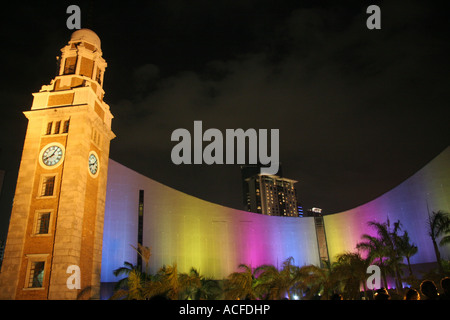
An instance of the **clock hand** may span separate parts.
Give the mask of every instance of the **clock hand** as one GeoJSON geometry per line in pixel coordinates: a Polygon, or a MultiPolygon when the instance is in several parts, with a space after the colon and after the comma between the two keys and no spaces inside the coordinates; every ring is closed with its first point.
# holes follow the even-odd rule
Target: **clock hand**
{"type": "Polygon", "coordinates": [[[46,160],[50,158],[56,153],[56,148],[53,153],[49,156],[48,156],[43,160],[46,160]]]}

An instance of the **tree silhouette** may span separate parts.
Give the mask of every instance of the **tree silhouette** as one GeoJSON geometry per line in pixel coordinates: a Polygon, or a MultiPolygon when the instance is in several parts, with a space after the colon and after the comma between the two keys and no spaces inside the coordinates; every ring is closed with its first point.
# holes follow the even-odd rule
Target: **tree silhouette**
{"type": "Polygon", "coordinates": [[[432,212],[432,216],[429,216],[428,223],[428,232],[430,237],[431,237],[438,265],[439,271],[442,274],[444,274],[444,269],[443,269],[441,257],[438,244],[437,242],[439,237],[443,236],[439,244],[441,246],[446,244],[450,242],[450,236],[446,234],[450,233],[450,220],[449,213],[440,210],[436,212],[432,212]]]}

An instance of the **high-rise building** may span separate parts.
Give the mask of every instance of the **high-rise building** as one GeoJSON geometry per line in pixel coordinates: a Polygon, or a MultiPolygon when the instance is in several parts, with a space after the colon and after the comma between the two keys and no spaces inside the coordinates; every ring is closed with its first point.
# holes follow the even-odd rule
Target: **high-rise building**
{"type": "MultiPolygon", "coordinates": [[[[250,194],[249,184],[247,180],[247,179],[252,177],[260,173],[262,165],[260,164],[256,164],[252,165],[245,165],[241,166],[241,176],[243,195],[242,200],[243,198],[243,205],[246,211],[251,211],[250,208],[249,200],[250,194]]],[[[278,172],[275,174],[280,177],[282,177],[283,176],[281,163],[280,163],[278,168],[278,172]]]]}
{"type": "Polygon", "coordinates": [[[274,175],[261,174],[259,173],[246,179],[247,187],[246,202],[246,210],[252,212],[268,215],[298,217],[297,193],[294,184],[298,181],[274,175]]]}
{"type": "Polygon", "coordinates": [[[242,166],[241,167],[241,178],[242,184],[243,198],[242,196],[243,202],[243,206],[247,211],[251,211],[250,208],[250,204],[249,200],[250,194],[249,184],[247,180],[247,179],[260,173],[260,165],[244,165],[242,166]]]}
{"type": "Polygon", "coordinates": [[[90,289],[83,298],[99,298],[104,214],[110,142],[115,136],[111,130],[112,115],[104,99],[103,80],[106,63],[102,56],[100,39],[93,31],[86,29],[74,31],[68,44],[61,49],[59,73],[48,85],[44,85],[39,92],[33,93],[34,99],[30,110],[23,113],[29,119],[18,176],[0,279],[0,299],[76,299],[80,292],[79,288],[67,285],[70,270],[76,270],[78,266],[81,289],[90,289]]]}

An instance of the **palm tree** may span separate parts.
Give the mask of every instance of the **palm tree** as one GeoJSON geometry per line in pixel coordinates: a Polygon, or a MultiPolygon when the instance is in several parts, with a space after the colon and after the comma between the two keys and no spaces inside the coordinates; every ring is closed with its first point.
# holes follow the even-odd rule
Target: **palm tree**
{"type": "Polygon", "coordinates": [[[367,269],[371,260],[362,258],[358,252],[354,253],[350,252],[346,252],[337,256],[337,261],[335,266],[333,269],[333,276],[337,278],[341,283],[343,287],[343,292],[346,298],[353,299],[359,299],[360,289],[362,284],[364,290],[364,294],[366,297],[366,289],[367,269]]]}
{"type": "Polygon", "coordinates": [[[255,273],[258,274],[258,283],[255,288],[257,295],[267,300],[277,300],[281,298],[281,292],[284,288],[284,286],[281,282],[281,277],[280,273],[276,267],[272,265],[267,264],[259,266],[255,269],[255,273]]]}
{"type": "Polygon", "coordinates": [[[407,231],[404,231],[403,235],[399,236],[395,239],[396,247],[398,250],[400,255],[406,258],[409,272],[409,276],[412,276],[413,274],[410,261],[410,258],[418,252],[418,248],[414,243],[410,243],[410,239],[407,231]]]}
{"type": "Polygon", "coordinates": [[[139,255],[145,263],[145,272],[148,273],[148,267],[149,261],[151,254],[151,249],[148,247],[142,245],[139,242],[137,248],[131,245],[130,246],[135,250],[136,250],[139,255]]]}
{"type": "Polygon", "coordinates": [[[356,248],[366,251],[368,253],[367,258],[370,262],[370,263],[374,263],[380,267],[381,274],[383,279],[384,285],[387,289],[387,279],[386,275],[387,269],[387,265],[385,259],[386,255],[387,257],[386,249],[381,240],[375,237],[365,234],[361,236],[365,241],[360,242],[356,246],[356,248]]]}
{"type": "Polygon", "coordinates": [[[334,285],[330,276],[332,268],[332,264],[324,260],[325,268],[321,268],[317,266],[313,265],[309,265],[303,266],[298,269],[294,277],[295,281],[294,286],[295,289],[299,290],[303,293],[307,292],[306,299],[311,298],[322,293],[324,299],[328,299],[332,289],[334,289],[334,285]]]}
{"type": "Polygon", "coordinates": [[[110,299],[131,299],[133,300],[148,299],[156,295],[167,295],[168,288],[161,274],[152,275],[140,271],[139,267],[128,262],[125,262],[123,267],[118,268],[113,272],[115,276],[125,275],[127,276],[117,282],[114,289],[114,293],[110,299]]]}
{"type": "Polygon", "coordinates": [[[143,288],[144,286],[142,274],[135,268],[128,272],[126,280],[126,286],[123,286],[115,290],[111,298],[113,300],[117,299],[136,300],[140,300],[145,299],[143,292],[143,288]]]}
{"type": "Polygon", "coordinates": [[[440,273],[445,273],[443,268],[437,240],[439,237],[444,236],[440,241],[439,245],[443,245],[450,242],[450,236],[446,234],[450,233],[450,220],[449,213],[440,210],[436,212],[432,212],[432,216],[429,216],[428,225],[428,233],[432,240],[434,248],[439,269],[440,273]]]}
{"type": "Polygon", "coordinates": [[[149,259],[151,255],[149,248],[138,244],[137,248],[131,245],[132,248],[135,249],[142,258],[146,265],[145,272],[140,271],[138,266],[126,261],[124,262],[124,266],[118,268],[113,271],[113,274],[117,277],[123,275],[127,276],[118,281],[115,285],[114,290],[120,292],[112,296],[116,297],[115,298],[124,296],[124,289],[127,293],[129,289],[133,290],[133,285],[137,285],[137,281],[136,277],[139,276],[140,277],[139,286],[143,289],[144,284],[149,281],[151,276],[148,272],[148,265],[149,259]],[[129,281],[136,281],[133,283],[129,284],[129,281]]]}
{"type": "Polygon", "coordinates": [[[276,267],[272,265],[267,264],[260,266],[256,269],[259,274],[258,280],[258,284],[256,287],[256,291],[259,296],[267,300],[278,300],[284,298],[289,287],[286,289],[286,283],[284,282],[280,273],[276,267]]]}
{"type": "MultiPolygon", "coordinates": [[[[290,257],[283,262],[283,268],[280,270],[271,265],[262,265],[255,270],[258,275],[257,291],[261,297],[268,299],[283,299],[287,297],[291,300],[295,295],[302,296],[306,293],[306,299],[311,298],[324,292],[327,299],[331,289],[334,288],[329,276],[330,272],[327,268],[323,269],[313,265],[309,265],[301,267],[294,265],[294,259],[290,257]]],[[[331,264],[327,262],[326,264],[331,268],[331,264]]]]}
{"type": "Polygon", "coordinates": [[[369,222],[369,226],[376,227],[378,236],[381,238],[382,243],[386,246],[386,250],[388,261],[389,266],[391,267],[396,278],[397,285],[396,286],[399,291],[402,288],[401,273],[401,259],[397,250],[395,241],[398,237],[398,231],[401,230],[401,225],[399,220],[394,223],[394,227],[392,231],[391,230],[390,220],[388,218],[386,223],[369,222]]]}
{"type": "Polygon", "coordinates": [[[336,262],[332,262],[329,260],[322,260],[323,266],[325,266],[321,269],[323,273],[323,295],[324,299],[328,299],[332,296],[331,295],[335,293],[339,293],[338,288],[338,281],[333,277],[334,269],[336,265],[336,262]]]}
{"type": "Polygon", "coordinates": [[[297,280],[295,276],[297,273],[298,267],[294,265],[294,257],[289,257],[283,262],[283,266],[281,270],[279,270],[272,265],[263,265],[257,268],[255,272],[258,276],[257,292],[264,298],[274,300],[283,299],[287,297],[292,300],[292,290],[297,280]]]}
{"type": "Polygon", "coordinates": [[[245,264],[240,264],[237,268],[243,271],[234,272],[229,275],[225,283],[225,299],[256,299],[255,289],[257,282],[257,278],[254,272],[251,267],[245,264]]]}
{"type": "Polygon", "coordinates": [[[200,275],[198,271],[194,268],[192,267],[189,272],[190,273],[183,273],[179,274],[178,279],[178,280],[180,284],[180,293],[184,295],[183,299],[195,299],[197,293],[200,289],[202,285],[203,276],[200,275]]]}
{"type": "Polygon", "coordinates": [[[208,278],[206,278],[202,275],[199,272],[196,268],[192,267],[188,273],[179,273],[178,280],[180,288],[180,299],[208,300],[213,300],[219,297],[222,293],[221,288],[218,281],[208,278]]]}
{"type": "Polygon", "coordinates": [[[158,277],[160,284],[161,282],[162,291],[165,291],[165,296],[171,300],[176,300],[179,298],[179,294],[182,288],[180,282],[178,278],[178,274],[177,263],[173,263],[173,266],[164,266],[160,268],[157,274],[157,279],[158,277]],[[167,290],[163,290],[164,288],[167,290]]]}
{"type": "Polygon", "coordinates": [[[213,279],[202,277],[201,281],[201,285],[199,289],[196,291],[194,299],[197,300],[216,300],[220,298],[222,296],[223,292],[222,288],[219,281],[213,279]]]}
{"type": "Polygon", "coordinates": [[[368,242],[363,242],[357,245],[357,249],[365,249],[369,251],[369,257],[374,258],[374,257],[378,258],[379,265],[382,272],[385,285],[387,288],[386,273],[390,268],[395,276],[397,290],[401,290],[402,286],[402,282],[401,278],[402,274],[401,268],[402,264],[402,257],[396,245],[396,240],[399,238],[398,233],[401,229],[401,225],[400,221],[395,222],[393,230],[391,230],[391,224],[388,218],[386,223],[381,223],[374,221],[369,221],[368,225],[376,229],[378,238],[367,235],[363,235],[362,238],[368,240],[368,242]]]}
{"type": "Polygon", "coordinates": [[[145,300],[146,299],[147,300],[151,299],[156,296],[162,296],[168,298],[169,296],[169,292],[170,288],[165,280],[164,276],[160,273],[156,273],[158,274],[148,276],[148,280],[144,282],[142,290],[142,294],[145,300]]]}
{"type": "Polygon", "coordinates": [[[115,285],[115,290],[118,290],[127,286],[128,278],[131,272],[136,271],[138,271],[138,267],[134,265],[129,262],[125,261],[123,267],[116,268],[113,272],[114,276],[118,277],[119,276],[123,275],[127,276],[118,281],[115,285]]]}

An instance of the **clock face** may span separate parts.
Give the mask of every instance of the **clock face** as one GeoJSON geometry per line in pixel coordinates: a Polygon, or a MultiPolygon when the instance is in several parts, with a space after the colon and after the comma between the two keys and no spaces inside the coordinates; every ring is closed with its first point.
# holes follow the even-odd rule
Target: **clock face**
{"type": "Polygon", "coordinates": [[[92,152],[89,156],[89,170],[92,175],[96,175],[96,174],[98,171],[98,161],[97,156],[93,153],[92,152]]]}
{"type": "Polygon", "coordinates": [[[61,147],[57,145],[51,145],[44,150],[42,154],[42,161],[46,166],[50,166],[52,167],[59,163],[62,160],[63,156],[63,151],[61,147]]]}

